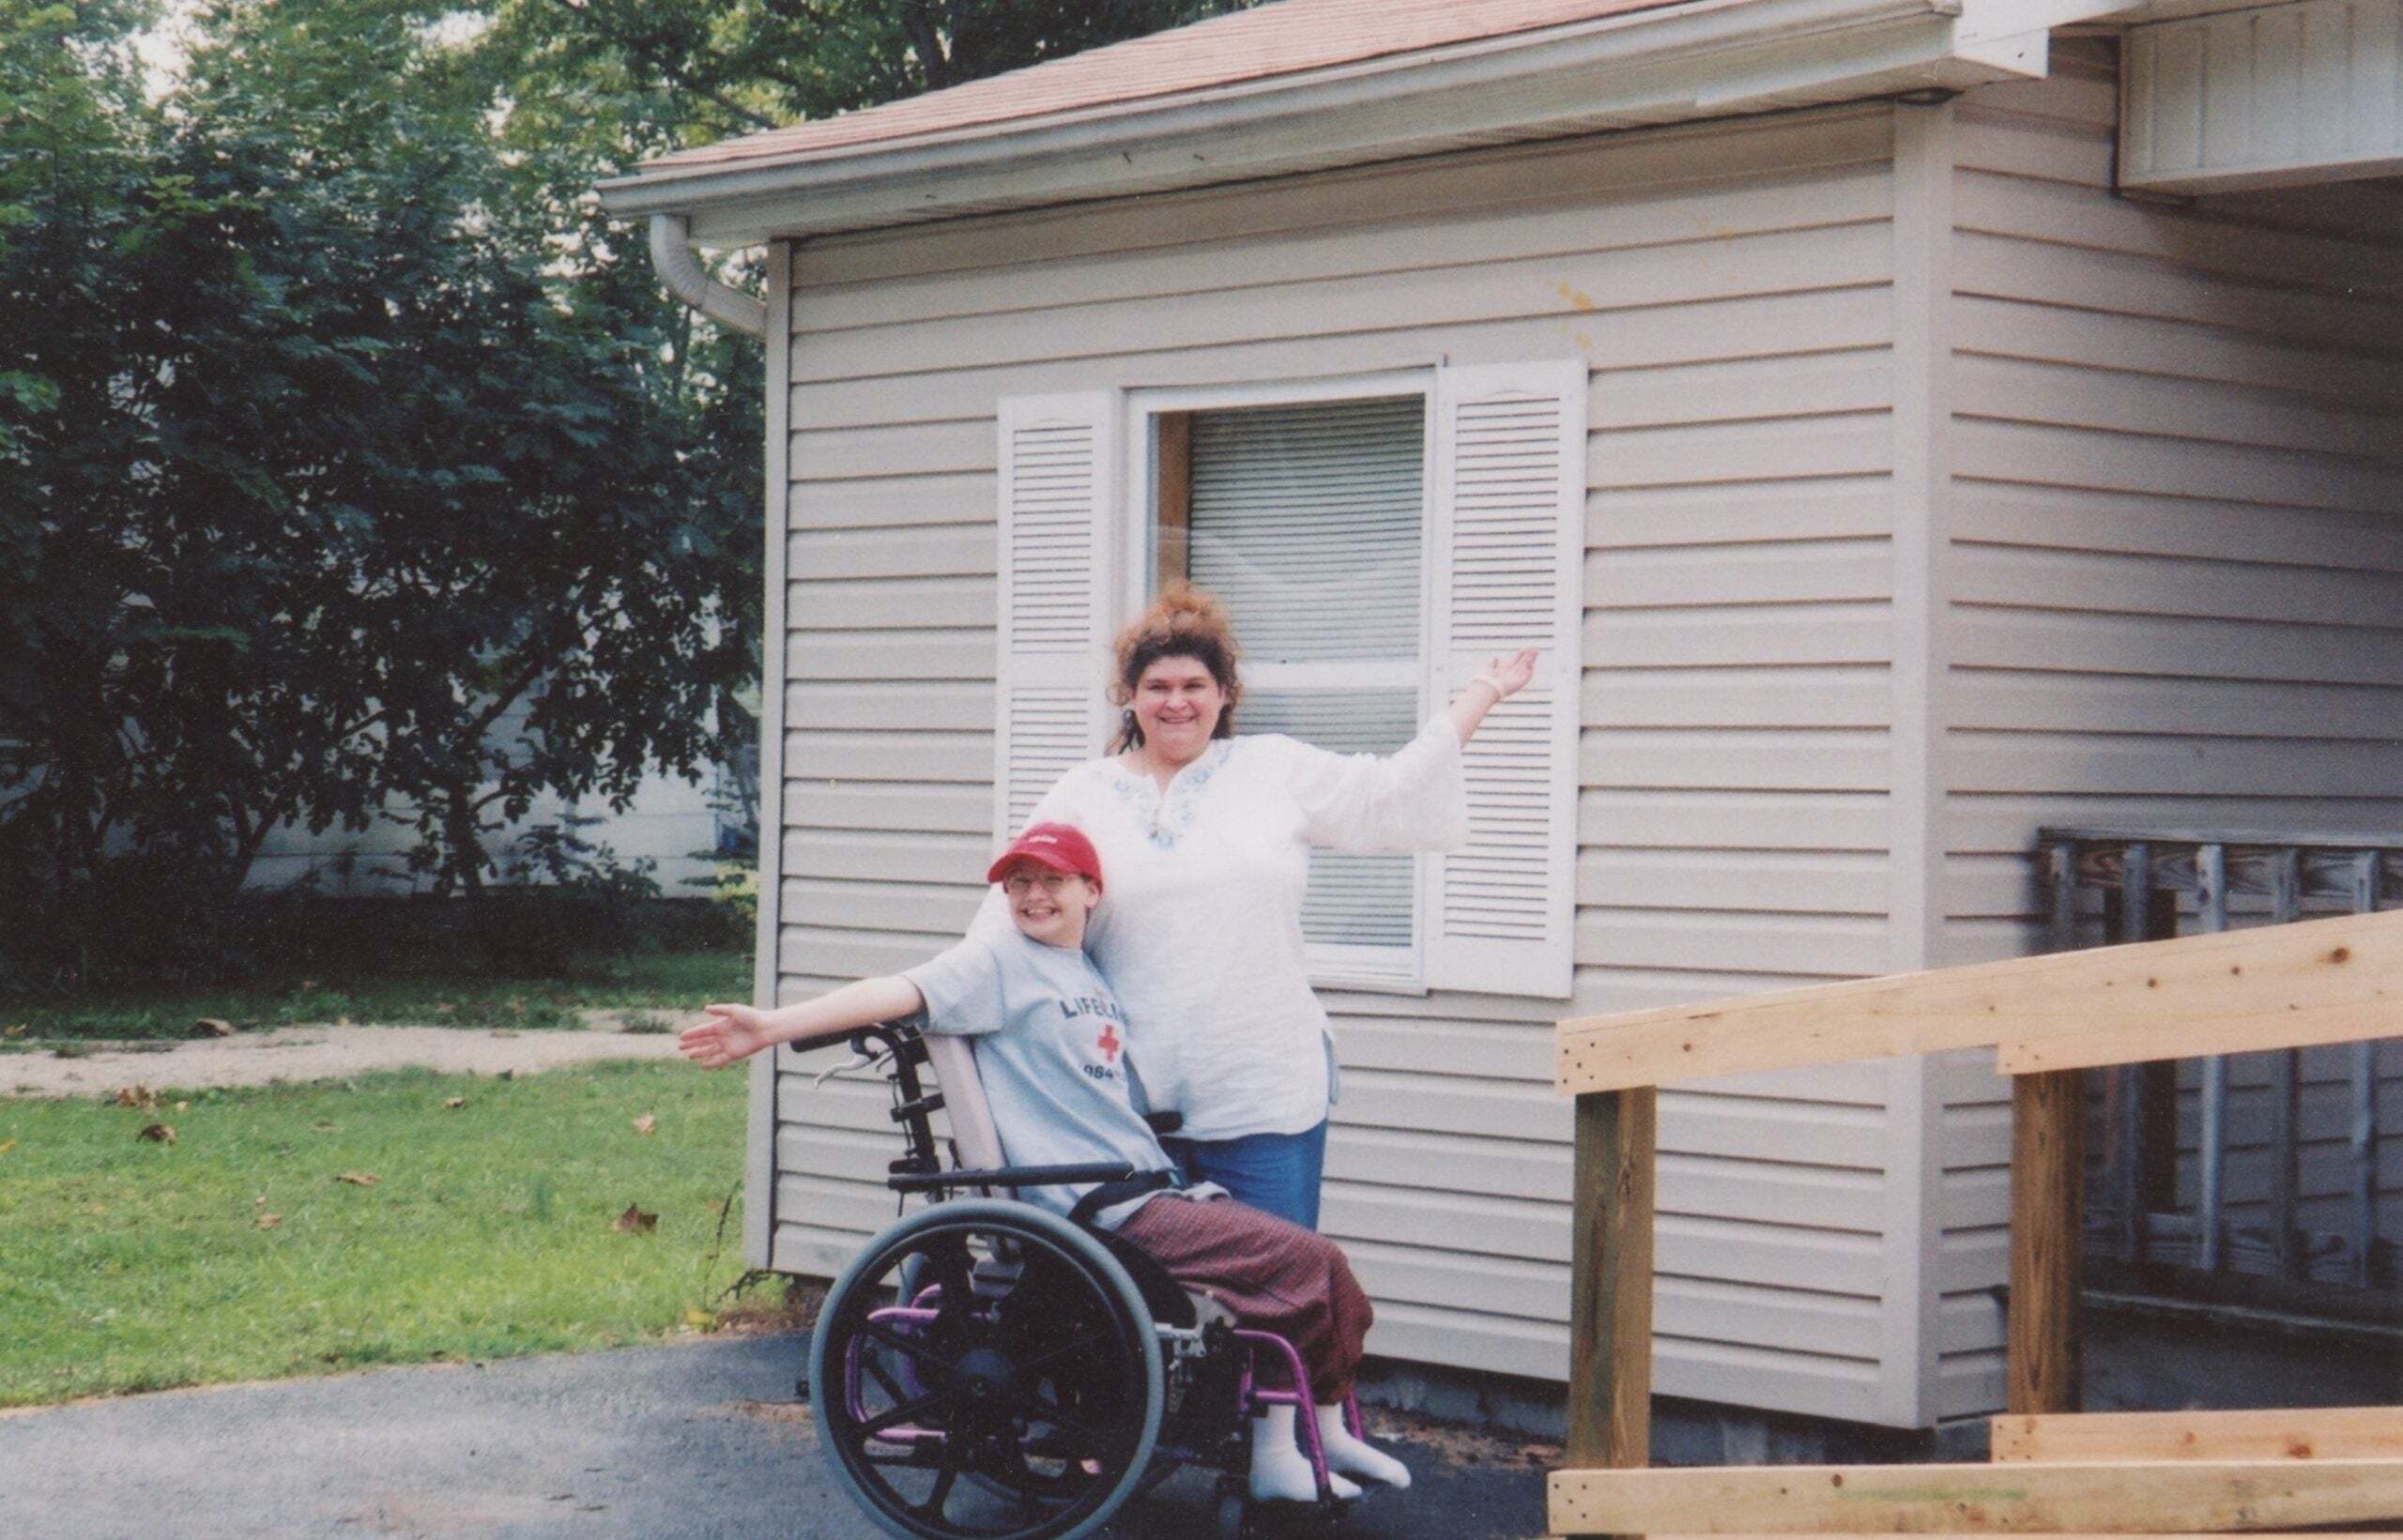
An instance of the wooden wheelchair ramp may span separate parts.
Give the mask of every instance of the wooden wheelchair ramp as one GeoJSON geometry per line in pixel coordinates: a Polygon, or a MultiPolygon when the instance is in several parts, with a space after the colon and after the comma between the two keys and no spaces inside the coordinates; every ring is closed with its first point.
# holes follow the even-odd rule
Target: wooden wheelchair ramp
{"type": "Polygon", "coordinates": [[[2403,1409],[2076,1414],[2083,1072],[2107,1066],[2403,1035],[2403,913],[2391,911],[2091,950],[1560,1023],[1555,1082],[1577,1099],[1571,1373],[1567,1467],[1550,1477],[1550,1526],[1561,1535],[2007,1533],[2059,1535],[2271,1533],[2342,1528],[2403,1532],[2403,1409]],[[1648,1469],[1655,1102],[1663,1080],[1987,1046],[2014,1081],[2008,1415],[1996,1419],[1990,1464],[1648,1469]]]}

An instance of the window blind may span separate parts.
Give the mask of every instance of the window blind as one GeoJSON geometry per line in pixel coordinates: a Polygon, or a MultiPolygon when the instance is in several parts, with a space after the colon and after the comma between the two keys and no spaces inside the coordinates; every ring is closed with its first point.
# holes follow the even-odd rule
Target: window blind
{"type": "Polygon", "coordinates": [[[1425,520],[1424,401],[1410,397],[1203,412],[1194,415],[1191,444],[1190,574],[1196,585],[1221,597],[1237,622],[1248,663],[1416,661],[1423,622],[1421,567],[1425,520]]]}
{"type": "MultiPolygon", "coordinates": [[[[1247,693],[1238,712],[1239,732],[1284,733],[1331,752],[1387,754],[1408,741],[1418,724],[1424,677],[1425,401],[1414,396],[1199,412],[1192,417],[1188,531],[1191,580],[1226,602],[1243,644],[1247,693]]],[[[1323,971],[1402,980],[1415,972],[1418,885],[1413,858],[1313,851],[1302,928],[1323,971]]]]}

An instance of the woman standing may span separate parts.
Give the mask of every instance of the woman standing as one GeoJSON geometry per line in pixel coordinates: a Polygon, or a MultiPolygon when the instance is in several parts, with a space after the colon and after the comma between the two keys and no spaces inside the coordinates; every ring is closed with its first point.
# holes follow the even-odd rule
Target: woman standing
{"type": "MultiPolygon", "coordinates": [[[[1492,662],[1454,703],[1391,756],[1335,755],[1280,735],[1232,737],[1240,687],[1237,647],[1223,608],[1213,597],[1174,585],[1117,638],[1111,699],[1125,708],[1111,755],[1073,767],[1036,804],[1032,820],[1069,822],[1091,838],[1110,878],[1110,893],[1085,943],[1127,1011],[1130,1060],[1151,1111],[1179,1113],[1183,1124],[1165,1143],[1189,1181],[1218,1182],[1240,1201],[1315,1229],[1335,1060],[1324,1011],[1310,990],[1301,922],[1310,846],[1364,854],[1453,849],[1468,835],[1460,752],[1492,707],[1529,682],[1535,653],[1492,662]]],[[[977,921],[980,927],[1008,924],[997,892],[977,921]]]]}

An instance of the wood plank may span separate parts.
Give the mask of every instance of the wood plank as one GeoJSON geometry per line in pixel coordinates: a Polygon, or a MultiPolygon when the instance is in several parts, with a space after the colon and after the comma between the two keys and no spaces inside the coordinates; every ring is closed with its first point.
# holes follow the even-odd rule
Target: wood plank
{"type": "Polygon", "coordinates": [[[2082,1404],[2077,1317],[2081,1228],[2084,1110],[2080,1074],[2072,1071],[2023,1077],[2013,1082],[2010,1281],[2006,1342],[2008,1352],[2006,1404],[2013,1412],[2070,1412],[2082,1404]]]}
{"type": "Polygon", "coordinates": [[[1648,1463],[1653,1311],[1654,1197],[1657,1136],[1657,1090],[1639,1088],[1579,1097],[1576,1107],[1570,1370],[1566,1457],[1576,1464],[1641,1467],[1648,1463]]]}
{"type": "MultiPolygon", "coordinates": [[[[2324,1007],[2299,1008],[2283,1017],[2269,1014],[2213,1016],[2197,1014],[2181,1034],[2157,1022],[2099,1026],[2085,1039],[2072,1039],[2049,1031],[2043,1037],[1997,1044],[1998,1072],[2015,1075],[2062,1070],[2276,1049],[2288,1050],[2396,1036],[2403,1029],[2395,997],[2403,991],[2389,991],[2386,998],[2324,1007]]],[[[2273,1090],[2279,1105],[2285,1105],[2284,1093],[2273,1090]]]]}
{"type": "Polygon", "coordinates": [[[1831,983],[1714,1002],[1564,1021],[1558,1029],[1555,1089],[1570,1094],[1753,1071],[2011,1044],[2048,1045],[2046,1069],[2068,1067],[2061,1041],[2107,1022],[2127,1049],[2106,1062],[2226,1050],[2231,1038],[2238,1048],[2387,1035],[2395,1019],[2391,995],[2403,995],[2403,911],[2388,911],[1831,983]],[[2216,1028],[2216,1041],[2196,1041],[2216,1028]]]}
{"type": "Polygon", "coordinates": [[[1630,1533],[2034,1532],[2091,1531],[2132,1533],[2403,1521],[2403,1459],[2309,1461],[2136,1462],[2006,1466],[1968,1464],[1557,1471],[1550,1478],[1550,1525],[1563,1534],[1630,1533]]]}
{"type": "Polygon", "coordinates": [[[1997,1462],[2040,1461],[2075,1463],[2146,1460],[2403,1459],[2403,1406],[2283,1410],[2191,1410],[2048,1415],[2009,1415],[1991,1418],[1991,1459],[1997,1462]]]}

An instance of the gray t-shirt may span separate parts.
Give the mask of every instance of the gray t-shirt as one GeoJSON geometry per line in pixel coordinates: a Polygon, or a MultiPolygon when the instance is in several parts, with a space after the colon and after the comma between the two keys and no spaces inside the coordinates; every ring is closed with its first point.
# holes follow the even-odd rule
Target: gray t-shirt
{"type": "MultiPolygon", "coordinates": [[[[1013,1166],[1125,1162],[1139,1171],[1170,1170],[1172,1165],[1133,1102],[1126,1061],[1125,1017],[1111,992],[1082,951],[1047,946],[1013,930],[1003,937],[966,939],[904,974],[925,997],[930,1031],[975,1036],[974,1056],[1005,1160],[1013,1166]]],[[[1096,1183],[1020,1188],[1020,1196],[1063,1216],[1096,1183]]],[[[1094,1222],[1112,1230],[1153,1195],[1148,1193],[1100,1212],[1094,1222]]]]}

